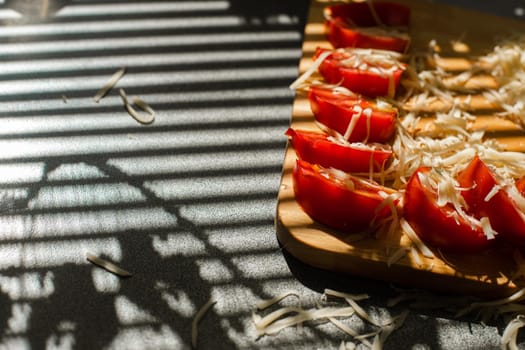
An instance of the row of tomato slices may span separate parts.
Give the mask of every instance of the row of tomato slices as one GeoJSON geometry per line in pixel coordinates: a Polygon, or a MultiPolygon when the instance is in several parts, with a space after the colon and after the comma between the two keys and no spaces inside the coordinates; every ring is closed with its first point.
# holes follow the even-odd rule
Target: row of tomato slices
{"type": "MultiPolygon", "coordinates": [[[[398,191],[356,174],[378,172],[385,168],[393,155],[389,143],[394,136],[399,112],[395,107],[378,103],[373,97],[394,95],[406,66],[402,64],[389,68],[389,74],[384,74],[368,65],[363,69],[361,65],[348,66],[343,63],[349,59],[352,50],[334,50],[318,49],[313,59],[324,56],[318,70],[326,82],[345,87],[345,93],[333,87],[321,84],[308,86],[308,97],[316,122],[323,127],[323,131],[312,131],[288,129],[287,133],[298,157],[293,173],[294,188],[296,201],[311,218],[334,229],[350,232],[374,230],[384,220],[394,217],[403,217],[423,241],[432,247],[448,252],[467,253],[479,252],[501,241],[525,246],[525,216],[506,190],[494,191],[500,184],[492,170],[477,155],[456,178],[464,202],[467,216],[459,214],[452,203],[439,204],[437,190],[424,182],[424,176],[434,169],[422,167],[412,174],[405,188],[398,191]],[[472,225],[472,221],[488,218],[491,226],[497,233],[496,239],[489,238],[480,226],[472,225]],[[384,205],[387,197],[394,198],[393,205],[384,205]],[[350,123],[353,129],[348,133],[350,123]]],[[[375,17],[388,26],[408,26],[411,11],[404,6],[392,3],[374,2],[375,14],[365,2],[331,6],[325,10],[328,41],[335,47],[359,47],[402,52],[408,48],[408,40],[398,37],[374,35],[360,29],[377,24],[375,17]]],[[[525,180],[518,180],[515,185],[521,195],[525,194],[525,180]]]]}

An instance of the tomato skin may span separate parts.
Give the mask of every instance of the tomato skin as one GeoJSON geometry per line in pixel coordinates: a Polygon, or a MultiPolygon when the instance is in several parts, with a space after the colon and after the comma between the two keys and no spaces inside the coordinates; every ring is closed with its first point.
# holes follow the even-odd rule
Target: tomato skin
{"type": "Polygon", "coordinates": [[[458,181],[461,187],[466,188],[461,193],[469,208],[469,212],[477,218],[488,217],[492,227],[496,231],[504,238],[511,241],[515,244],[521,245],[525,245],[525,217],[509,195],[505,190],[500,190],[495,194],[491,196],[489,200],[484,200],[495,186],[499,184],[496,178],[488,166],[477,156],[470,163],[467,168],[458,175],[458,181]]]}
{"type": "MultiPolygon", "coordinates": [[[[377,24],[370,9],[369,5],[364,2],[353,2],[355,3],[341,4],[328,6],[326,10],[329,17],[333,17],[350,18],[353,23],[360,27],[365,27],[376,26],[377,24]]],[[[373,3],[374,9],[382,23],[387,26],[408,26],[410,23],[410,18],[411,12],[409,7],[398,3],[379,1],[374,1],[373,3]]]]}
{"type": "Polygon", "coordinates": [[[427,167],[421,167],[412,175],[407,184],[405,192],[403,212],[404,217],[414,230],[421,240],[432,247],[440,249],[445,252],[458,253],[473,253],[481,251],[489,247],[494,241],[487,239],[482,229],[478,227],[473,228],[466,220],[458,216],[453,216],[457,212],[450,203],[440,208],[437,204],[437,192],[422,185],[418,175],[420,173],[427,173],[431,169],[427,167]]]}
{"type": "MultiPolygon", "coordinates": [[[[324,10],[327,18],[325,22],[328,41],[336,48],[347,47],[372,48],[400,52],[404,52],[408,49],[409,43],[408,39],[383,35],[372,35],[359,30],[359,27],[369,27],[378,26],[370,10],[369,4],[363,3],[351,3],[329,6],[324,10]]],[[[399,26],[408,27],[410,20],[410,8],[400,4],[376,1],[373,4],[375,10],[382,23],[386,26],[399,26]]]]}
{"type": "Polygon", "coordinates": [[[329,90],[319,88],[311,87],[308,96],[311,108],[316,120],[320,123],[342,135],[344,135],[352,118],[355,113],[354,106],[358,106],[363,109],[370,108],[372,111],[369,123],[365,114],[361,114],[353,131],[347,141],[352,142],[368,142],[387,143],[393,136],[396,128],[397,110],[379,110],[372,102],[360,97],[350,97],[340,94],[336,94],[329,90]]]}
{"type": "Polygon", "coordinates": [[[330,140],[326,134],[318,132],[299,130],[295,130],[290,128],[285,132],[290,138],[292,144],[299,158],[313,164],[318,164],[327,168],[335,168],[350,173],[354,172],[366,173],[370,171],[371,165],[373,171],[380,171],[392,155],[392,151],[386,148],[378,149],[369,149],[357,148],[330,140]]]}
{"type": "Polygon", "coordinates": [[[363,186],[357,185],[355,190],[351,190],[343,183],[327,177],[321,174],[318,167],[298,159],[292,173],[296,200],[301,207],[312,219],[329,227],[347,232],[361,232],[370,229],[373,223],[377,223],[379,219],[388,217],[391,213],[387,205],[376,213],[377,209],[384,200],[378,193],[381,189],[390,194],[391,190],[378,185],[363,186]]]}
{"type": "MultiPolygon", "coordinates": [[[[323,77],[327,83],[334,84],[339,84],[356,93],[364,95],[368,97],[376,97],[383,96],[394,97],[400,82],[401,77],[404,71],[404,64],[402,68],[396,68],[391,75],[387,74],[382,74],[374,72],[369,69],[363,69],[351,67],[346,67],[340,62],[349,56],[345,53],[335,52],[325,58],[318,68],[319,72],[323,77]]],[[[314,59],[318,57],[325,49],[317,49],[314,59]]]]}

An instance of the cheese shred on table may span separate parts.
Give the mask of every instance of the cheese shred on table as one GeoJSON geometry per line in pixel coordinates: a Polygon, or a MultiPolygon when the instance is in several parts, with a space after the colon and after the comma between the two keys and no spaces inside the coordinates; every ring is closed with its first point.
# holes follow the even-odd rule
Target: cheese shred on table
{"type": "Polygon", "coordinates": [[[194,318],[192,321],[191,337],[192,347],[194,349],[198,348],[197,347],[198,335],[198,326],[201,320],[208,311],[216,302],[215,300],[211,299],[210,299],[199,309],[194,318]]]}
{"type": "MultiPolygon", "coordinates": [[[[317,302],[317,307],[306,309],[300,306],[284,306],[263,316],[253,312],[252,317],[257,336],[272,335],[277,333],[286,328],[301,325],[305,322],[319,320],[324,320],[329,322],[345,333],[369,348],[372,349],[380,350],[388,337],[393,331],[401,327],[408,314],[407,309],[400,314],[385,321],[380,322],[366,312],[357,302],[368,298],[369,296],[365,294],[350,294],[328,289],[325,290],[320,302],[326,303],[328,298],[335,298],[342,299],[347,303],[339,306],[323,306],[317,302]],[[357,316],[372,326],[376,328],[374,331],[362,334],[345,324],[340,318],[347,317],[357,316]]],[[[297,292],[289,292],[261,302],[257,304],[269,307],[287,296],[292,295],[298,296],[297,292]]]]}
{"type": "Polygon", "coordinates": [[[105,259],[99,257],[90,253],[87,253],[86,258],[89,262],[102,268],[109,272],[110,272],[120,277],[131,277],[132,275],[133,274],[125,270],[113,263],[105,259]]]}
{"type": "Polygon", "coordinates": [[[94,101],[98,103],[118,82],[125,74],[126,72],[126,67],[123,67],[118,70],[112,75],[110,79],[93,97],[94,101]]]}

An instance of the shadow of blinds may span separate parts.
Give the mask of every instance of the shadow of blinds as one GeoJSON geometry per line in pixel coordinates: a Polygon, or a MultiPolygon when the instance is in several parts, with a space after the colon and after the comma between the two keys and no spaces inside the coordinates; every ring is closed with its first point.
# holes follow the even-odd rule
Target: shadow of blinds
{"type": "Polygon", "coordinates": [[[0,2],[0,137],[0,324],[3,347],[114,348],[186,348],[190,341],[190,326],[193,315],[210,297],[218,300],[206,329],[209,334],[222,334],[220,345],[211,337],[201,339],[203,348],[227,349],[253,346],[250,330],[251,305],[259,298],[268,295],[272,285],[291,278],[274,239],[273,218],[285,142],[284,131],[288,125],[293,94],[287,87],[297,74],[305,2],[291,2],[302,9],[294,13],[277,6],[244,16],[238,3],[211,1],[6,1],[0,2]],[[126,113],[118,93],[119,88],[146,101],[158,112],[153,125],[139,125],[126,113]],[[120,279],[87,263],[86,253],[102,256],[135,273],[131,279],[120,279]],[[97,104],[92,98],[118,68],[127,67],[127,72],[110,93],[97,104]]]}

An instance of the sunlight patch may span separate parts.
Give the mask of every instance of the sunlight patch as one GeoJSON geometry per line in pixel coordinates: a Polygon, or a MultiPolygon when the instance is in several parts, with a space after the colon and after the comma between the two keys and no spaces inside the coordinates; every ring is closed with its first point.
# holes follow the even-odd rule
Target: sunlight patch
{"type": "Polygon", "coordinates": [[[118,262],[122,259],[122,254],[119,240],[112,238],[107,239],[59,241],[28,243],[0,244],[0,270],[10,268],[31,268],[60,266],[69,263],[80,265],[85,265],[90,264],[85,258],[87,253],[104,256],[113,261],[118,262]]]}
{"type": "Polygon", "coordinates": [[[74,335],[70,333],[66,333],[61,335],[53,334],[47,339],[46,344],[46,350],[69,350],[74,349],[75,339],[74,335]]]}
{"type": "Polygon", "coordinates": [[[182,13],[202,11],[213,11],[224,10],[228,8],[228,1],[213,1],[215,2],[205,1],[175,2],[174,3],[151,1],[153,2],[143,4],[134,2],[130,3],[107,4],[101,3],[95,3],[87,5],[80,4],[67,6],[59,10],[56,15],[58,17],[80,17],[116,15],[125,15],[140,14],[145,15],[157,12],[171,12],[182,13]]]}
{"type": "Polygon", "coordinates": [[[91,165],[82,162],[78,163],[62,164],[57,167],[51,171],[48,175],[48,180],[54,181],[73,180],[77,180],[97,178],[101,178],[108,177],[100,169],[95,166],[91,165]]]}
{"type": "Polygon", "coordinates": [[[199,274],[201,278],[205,281],[212,283],[222,283],[232,281],[234,277],[234,275],[230,269],[222,262],[218,259],[200,259],[195,262],[199,268],[199,274]]]}
{"type": "Polygon", "coordinates": [[[167,325],[162,325],[159,327],[145,326],[128,328],[120,331],[113,341],[108,347],[108,350],[119,349],[133,350],[154,349],[186,349],[187,347],[179,335],[173,332],[173,330],[167,325]]]}
{"type": "Polygon", "coordinates": [[[11,316],[8,321],[8,325],[9,331],[15,334],[24,333],[29,329],[29,323],[31,312],[32,311],[31,306],[27,303],[14,303],[11,308],[11,316]]]}
{"type": "Polygon", "coordinates": [[[101,183],[99,184],[88,184],[60,186],[45,186],[40,189],[37,196],[31,200],[28,206],[31,209],[68,208],[76,208],[88,206],[115,206],[119,204],[125,204],[144,203],[146,199],[139,189],[124,183],[111,183],[107,184],[101,183]]]}
{"type": "Polygon", "coordinates": [[[48,297],[55,292],[54,280],[54,276],[53,272],[46,272],[45,274],[34,272],[27,272],[29,273],[24,273],[18,276],[6,276],[0,275],[0,290],[4,293],[8,295],[11,300],[30,299],[42,299],[48,297]]]}
{"type": "Polygon", "coordinates": [[[107,272],[99,268],[93,268],[91,273],[93,284],[96,290],[101,293],[109,293],[114,294],[119,292],[120,288],[120,281],[119,277],[113,274],[107,272]]]}
{"type": "Polygon", "coordinates": [[[37,162],[39,163],[15,164],[0,164],[0,184],[10,184],[24,182],[37,182],[41,180],[44,172],[44,163],[37,162]]]}
{"type": "Polygon", "coordinates": [[[170,309],[174,311],[182,317],[190,319],[196,312],[196,308],[192,301],[188,295],[184,290],[178,290],[173,292],[165,290],[161,292],[162,298],[166,303],[170,309]]]}
{"type": "Polygon", "coordinates": [[[257,251],[263,249],[278,249],[277,241],[275,238],[275,231],[266,225],[264,226],[252,226],[240,227],[233,230],[231,228],[219,229],[214,229],[209,231],[209,242],[222,251],[227,253],[244,252],[257,251]]]}
{"type": "Polygon", "coordinates": [[[156,252],[163,258],[178,255],[187,256],[206,255],[206,249],[204,243],[192,234],[190,233],[175,233],[161,236],[157,235],[154,235],[152,241],[152,245],[156,252]]]}
{"type": "Polygon", "coordinates": [[[214,306],[214,312],[219,315],[224,316],[229,316],[238,317],[241,315],[249,317],[253,309],[254,305],[259,299],[254,293],[252,289],[246,286],[230,284],[224,284],[226,285],[213,286],[210,297],[217,302],[214,306]],[[226,298],[223,296],[229,296],[226,298]]]}
{"type": "Polygon", "coordinates": [[[115,301],[115,308],[116,314],[118,319],[122,325],[130,325],[146,323],[158,323],[157,319],[147,311],[142,309],[136,304],[124,296],[116,296],[115,301]]]}
{"type": "Polygon", "coordinates": [[[152,208],[95,210],[72,212],[61,212],[45,214],[23,215],[5,215],[0,217],[0,241],[11,239],[51,237],[58,240],[70,236],[114,234],[134,230],[150,230],[158,228],[170,228],[176,226],[177,220],[175,216],[167,212],[162,207],[152,208]]]}
{"type": "Polygon", "coordinates": [[[29,341],[27,338],[19,336],[5,336],[2,340],[2,345],[3,345],[5,349],[31,349],[31,346],[29,341]]]}
{"type": "Polygon", "coordinates": [[[241,256],[233,258],[233,262],[242,272],[245,277],[257,279],[265,279],[291,276],[291,272],[286,265],[280,251],[273,252],[275,253],[256,254],[245,256],[241,256]],[[261,270],[260,266],[265,266],[265,268],[261,270]]]}

